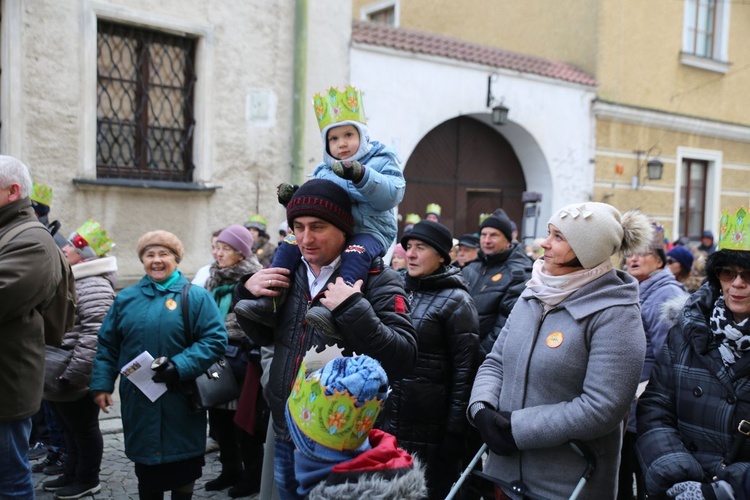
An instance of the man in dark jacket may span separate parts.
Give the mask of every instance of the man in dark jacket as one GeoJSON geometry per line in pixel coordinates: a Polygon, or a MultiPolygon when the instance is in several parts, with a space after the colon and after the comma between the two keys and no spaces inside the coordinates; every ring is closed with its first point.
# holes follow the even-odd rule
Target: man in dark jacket
{"type": "MultiPolygon", "coordinates": [[[[58,248],[49,232],[41,224],[24,230],[0,245],[0,365],[2,369],[0,376],[0,437],[4,452],[0,457],[0,495],[21,498],[34,498],[33,485],[27,457],[31,427],[31,418],[40,408],[43,387],[45,358],[44,325],[39,308],[53,297],[62,275],[58,248]]],[[[32,183],[28,169],[21,161],[9,156],[0,156],[0,240],[17,225],[37,220],[29,197],[32,183]]]]}
{"type": "Polygon", "coordinates": [[[276,326],[272,328],[246,319],[238,314],[239,323],[247,334],[261,346],[274,345],[274,353],[265,394],[271,408],[276,436],[274,466],[275,478],[281,498],[298,498],[294,466],[294,447],[285,418],[285,405],[302,359],[310,347],[338,344],[346,354],[366,354],[380,362],[391,380],[397,380],[410,373],[416,361],[417,345],[404,291],[399,277],[378,258],[374,260],[366,284],[359,281],[352,286],[347,285],[338,275],[341,254],[345,248],[346,238],[352,232],[353,224],[350,199],[344,190],[332,182],[314,178],[299,188],[287,205],[287,219],[295,234],[302,256],[302,263],[290,277],[288,270],[277,268],[264,269],[242,280],[236,291],[236,299],[250,299],[264,296],[279,297],[285,288],[285,297],[281,305],[276,326]],[[308,307],[321,304],[332,312],[337,334],[332,338],[313,328],[304,321],[308,307]]]}
{"type": "Polygon", "coordinates": [[[462,274],[469,287],[469,291],[474,299],[480,320],[480,349],[481,361],[492,348],[514,305],[531,276],[532,261],[525,253],[519,243],[512,243],[512,223],[504,213],[497,211],[492,215],[484,219],[480,226],[480,249],[478,259],[465,266],[462,270],[462,274]]]}

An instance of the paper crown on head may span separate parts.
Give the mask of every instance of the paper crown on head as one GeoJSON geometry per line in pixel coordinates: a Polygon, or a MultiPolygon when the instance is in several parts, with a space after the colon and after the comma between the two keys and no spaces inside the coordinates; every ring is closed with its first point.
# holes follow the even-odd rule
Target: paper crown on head
{"type": "Polygon", "coordinates": [[[750,225],[748,219],[748,210],[745,206],[730,210],[723,210],[720,222],[720,230],[718,246],[718,250],[731,250],[750,251],[750,225]]]}
{"type": "Polygon", "coordinates": [[[255,214],[250,216],[245,224],[246,228],[255,228],[265,232],[268,223],[266,218],[259,214],[255,214]]]}
{"type": "Polygon", "coordinates": [[[53,192],[51,187],[33,182],[32,189],[30,196],[30,200],[47,206],[51,206],[53,198],[53,192]]]}
{"type": "Polygon", "coordinates": [[[406,215],[405,222],[407,224],[412,224],[412,225],[416,224],[421,221],[421,217],[418,214],[414,213],[410,213],[406,215]]]}
{"type": "Polygon", "coordinates": [[[481,226],[482,224],[485,220],[486,219],[492,215],[491,213],[480,213],[479,216],[479,225],[481,226]]]}
{"type": "Polygon", "coordinates": [[[652,241],[648,244],[651,249],[664,249],[664,243],[665,231],[663,226],[652,222],[653,232],[653,236],[652,241]]]}
{"type": "Polygon", "coordinates": [[[324,92],[314,95],[313,100],[314,111],[321,131],[331,124],[347,121],[353,121],[366,124],[361,91],[348,84],[343,91],[335,87],[331,87],[324,92]]]}
{"type": "Polygon", "coordinates": [[[441,215],[441,206],[435,203],[431,203],[427,205],[426,209],[426,213],[429,214],[433,213],[439,216],[441,215]]]}
{"type": "Polygon", "coordinates": [[[384,400],[376,397],[364,401],[359,407],[357,398],[348,392],[334,391],[333,395],[326,395],[326,388],[321,383],[319,369],[331,360],[342,356],[342,350],[337,346],[329,347],[317,354],[314,347],[308,351],[302,362],[287,402],[288,414],[303,434],[319,445],[339,451],[354,450],[360,447],[367,438],[382,408],[384,400]]]}
{"type": "Polygon", "coordinates": [[[86,251],[88,246],[93,251],[96,257],[100,257],[107,253],[114,245],[113,240],[109,238],[107,233],[98,222],[92,219],[88,219],[75,233],[71,234],[70,243],[77,249],[83,253],[84,257],[88,256],[86,251]]]}

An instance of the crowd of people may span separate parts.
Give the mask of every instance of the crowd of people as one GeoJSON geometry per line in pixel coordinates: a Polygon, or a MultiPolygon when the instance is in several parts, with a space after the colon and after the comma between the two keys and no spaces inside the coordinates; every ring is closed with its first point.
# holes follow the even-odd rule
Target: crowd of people
{"type": "Polygon", "coordinates": [[[133,246],[146,274],[137,284],[117,291],[113,237],[93,218],[56,245],[60,224],[46,221],[52,190],[32,182],[28,168],[15,158],[0,156],[0,317],[7,335],[0,339],[0,355],[9,376],[0,377],[0,428],[4,444],[0,498],[33,498],[29,461],[33,452],[51,478],[41,486],[64,500],[98,493],[103,443],[97,415],[110,410],[118,378],[126,453],[134,465],[140,499],[190,499],[205,462],[207,432],[218,444],[222,472],[204,488],[241,498],[259,492],[267,475],[280,498],[447,498],[460,477],[475,469],[461,486],[460,498],[520,498],[526,493],[545,498],[611,498],[746,499],[750,491],[750,309],[750,229],[745,208],[723,211],[717,245],[711,232],[703,232],[699,247],[682,240],[667,244],[663,228],[637,210],[622,212],[607,203],[583,202],[554,209],[545,236],[525,249],[514,223],[502,209],[481,216],[476,231],[455,237],[441,222],[441,207],[431,202],[423,218],[410,213],[399,236],[393,210],[403,199],[405,184],[396,152],[369,138],[359,91],[351,87],[316,94],[314,104],[323,143],[323,162],[302,186],[280,185],[277,196],[287,211],[276,249],[269,240],[268,221],[258,213],[211,234],[212,261],[189,280],[179,268],[185,250],[178,236],[163,229],[148,231],[133,246]],[[73,325],[56,344],[45,347],[43,315],[68,270],[75,280],[77,307],[73,325]],[[207,374],[236,386],[236,392],[209,407],[198,405],[195,378],[207,374]],[[40,417],[59,430],[57,441],[36,450],[40,417]],[[40,229],[4,237],[15,225],[38,220],[40,229]],[[69,267],[54,265],[61,250],[69,267]],[[471,460],[486,449],[486,460],[471,460]]]}

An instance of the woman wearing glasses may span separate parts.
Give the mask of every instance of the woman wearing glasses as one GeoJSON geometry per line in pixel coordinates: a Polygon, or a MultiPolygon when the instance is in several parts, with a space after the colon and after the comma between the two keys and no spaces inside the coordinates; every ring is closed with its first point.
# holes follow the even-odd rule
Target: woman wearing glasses
{"type": "Polygon", "coordinates": [[[742,492],[742,476],[750,466],[750,442],[744,433],[750,433],[750,335],[750,234],[746,208],[731,212],[724,211],[718,251],[709,256],[707,264],[707,282],[689,298],[671,329],[664,349],[660,352],[644,394],[639,399],[637,412],[638,430],[637,450],[650,498],[668,497],[689,498],[734,498],[742,492]]]}

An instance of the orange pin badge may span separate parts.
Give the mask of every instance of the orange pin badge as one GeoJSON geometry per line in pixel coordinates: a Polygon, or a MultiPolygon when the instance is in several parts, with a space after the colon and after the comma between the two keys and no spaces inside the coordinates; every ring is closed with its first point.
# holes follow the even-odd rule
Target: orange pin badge
{"type": "Polygon", "coordinates": [[[177,307],[177,303],[174,299],[170,298],[168,299],[167,299],[165,304],[168,310],[175,310],[177,307]]]}
{"type": "Polygon", "coordinates": [[[495,282],[499,281],[502,277],[503,276],[502,273],[497,273],[496,275],[492,276],[491,280],[494,282],[495,282]]]}
{"type": "Polygon", "coordinates": [[[548,336],[546,340],[546,345],[551,348],[555,348],[559,347],[562,343],[564,339],[562,332],[558,331],[554,331],[548,336]]]}

